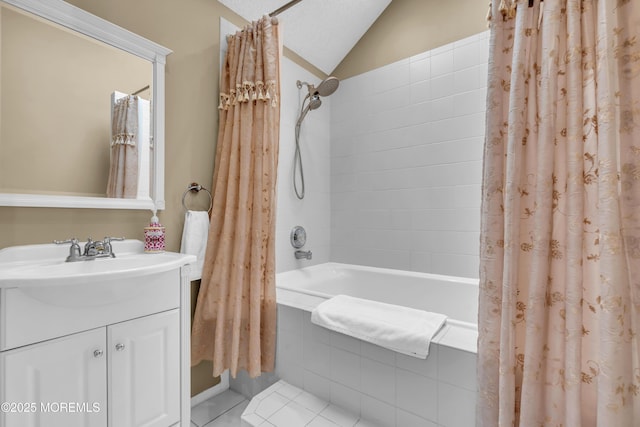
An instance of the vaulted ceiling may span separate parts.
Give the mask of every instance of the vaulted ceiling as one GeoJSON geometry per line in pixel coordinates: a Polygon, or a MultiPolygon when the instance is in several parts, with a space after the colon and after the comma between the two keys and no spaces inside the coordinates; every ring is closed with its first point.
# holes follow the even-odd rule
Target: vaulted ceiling
{"type": "MultiPolygon", "coordinates": [[[[326,74],[330,74],[354,46],[389,4],[392,0],[302,0],[277,16],[281,25],[284,45],[326,74]]],[[[272,12],[289,2],[289,0],[217,0],[248,21],[252,21],[272,12]]]]}

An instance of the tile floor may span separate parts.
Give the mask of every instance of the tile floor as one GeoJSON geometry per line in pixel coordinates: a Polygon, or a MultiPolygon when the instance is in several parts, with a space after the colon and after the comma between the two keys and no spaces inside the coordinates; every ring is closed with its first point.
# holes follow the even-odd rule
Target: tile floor
{"type": "Polygon", "coordinates": [[[248,407],[244,426],[249,424],[272,427],[274,422],[276,426],[299,427],[305,426],[314,427],[378,427],[354,415],[309,393],[303,391],[281,380],[255,397],[252,403],[241,395],[231,390],[226,391],[192,408],[191,417],[191,427],[243,427],[241,416],[248,407]],[[254,424],[259,419],[260,423],[254,424]]]}
{"type": "Polygon", "coordinates": [[[290,384],[281,380],[254,397],[246,408],[242,417],[247,426],[260,427],[379,427],[363,419],[357,415],[290,384]]]}
{"type": "Polygon", "coordinates": [[[191,427],[242,427],[241,420],[241,415],[250,402],[244,396],[231,390],[226,391],[207,400],[193,407],[191,411],[191,427]]]}

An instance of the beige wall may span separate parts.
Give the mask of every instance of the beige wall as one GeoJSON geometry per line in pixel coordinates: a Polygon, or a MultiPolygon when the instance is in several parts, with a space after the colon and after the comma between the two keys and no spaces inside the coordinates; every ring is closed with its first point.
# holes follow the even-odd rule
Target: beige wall
{"type": "Polygon", "coordinates": [[[486,15],[488,8],[488,1],[472,0],[393,0],[387,8],[352,50],[336,68],[332,74],[342,79],[348,78],[460,39],[486,30],[486,15]]]}
{"type": "Polygon", "coordinates": [[[0,136],[0,192],[47,194],[67,194],[79,196],[105,196],[110,163],[111,95],[114,90],[130,94],[152,82],[152,67],[150,62],[112,47],[9,7],[3,5],[1,17],[2,40],[1,107],[2,126],[0,136]]]}

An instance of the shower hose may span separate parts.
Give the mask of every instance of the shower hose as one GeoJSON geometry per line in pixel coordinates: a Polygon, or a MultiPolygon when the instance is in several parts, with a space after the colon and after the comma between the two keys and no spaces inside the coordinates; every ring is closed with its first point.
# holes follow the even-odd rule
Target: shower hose
{"type": "Polygon", "coordinates": [[[300,129],[300,123],[297,123],[295,129],[295,143],[294,166],[293,180],[294,190],[297,197],[300,200],[304,199],[305,193],[305,184],[303,166],[301,153],[299,141],[300,129]],[[301,186],[298,190],[298,184],[296,178],[298,174],[299,169],[300,180],[301,186]]]}

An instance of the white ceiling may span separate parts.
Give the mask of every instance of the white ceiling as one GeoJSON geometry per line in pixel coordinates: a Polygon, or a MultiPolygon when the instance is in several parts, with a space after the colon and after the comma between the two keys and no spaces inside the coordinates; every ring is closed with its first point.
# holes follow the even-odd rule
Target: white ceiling
{"type": "MultiPolygon", "coordinates": [[[[281,24],[284,45],[325,73],[330,74],[355,45],[392,0],[303,0],[277,16],[281,24]]],[[[290,1],[288,0],[217,0],[248,21],[252,21],[272,12],[290,1]]]]}

